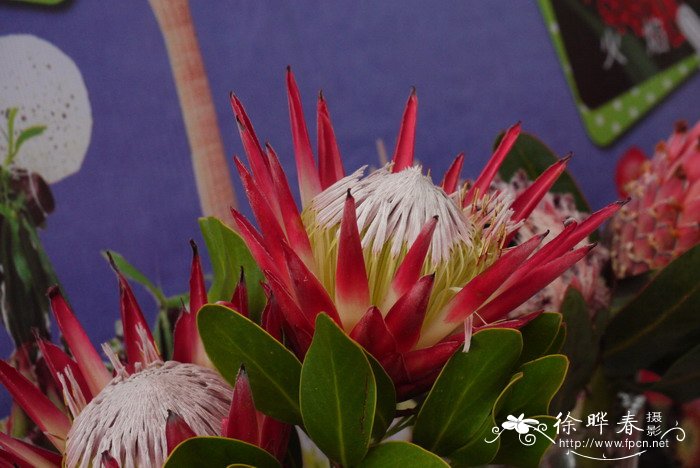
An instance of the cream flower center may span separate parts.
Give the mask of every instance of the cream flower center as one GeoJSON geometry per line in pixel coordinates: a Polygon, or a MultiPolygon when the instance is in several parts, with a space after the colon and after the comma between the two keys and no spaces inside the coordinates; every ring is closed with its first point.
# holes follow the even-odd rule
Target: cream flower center
{"type": "Polygon", "coordinates": [[[506,196],[484,197],[463,209],[460,205],[461,193],[449,195],[439,186],[434,185],[430,177],[423,174],[421,166],[413,166],[396,173],[390,171],[389,165],[364,177],[366,166],[338,181],[315,197],[302,213],[302,219],[308,233],[317,267],[318,278],[332,297],[334,293],[338,250],[338,238],[345,200],[349,190],[355,200],[358,227],[361,237],[370,293],[371,302],[385,314],[396,299],[390,292],[390,284],[408,249],[413,244],[422,228],[434,217],[438,217],[427,258],[423,265],[422,274],[436,274],[426,317],[427,324],[460,288],[498,258],[506,232],[510,229],[511,199],[506,196]]]}
{"type": "Polygon", "coordinates": [[[347,190],[355,197],[358,226],[362,236],[363,248],[370,248],[375,253],[381,252],[387,242],[391,244],[391,255],[398,256],[404,246],[414,243],[422,227],[436,215],[439,219],[431,244],[431,258],[434,265],[447,260],[456,245],[473,247],[473,227],[462,213],[456,202],[439,187],[435,186],[429,176],[423,175],[421,166],[410,167],[394,174],[385,167],[375,171],[363,179],[366,166],[340,180],[313,199],[310,209],[315,212],[316,222],[321,229],[327,229],[340,224],[347,190]]]}

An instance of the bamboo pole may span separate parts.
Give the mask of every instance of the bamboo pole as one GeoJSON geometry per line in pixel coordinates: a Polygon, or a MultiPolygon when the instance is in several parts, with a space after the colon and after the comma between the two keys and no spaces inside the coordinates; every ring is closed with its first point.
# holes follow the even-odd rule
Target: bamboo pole
{"type": "Polygon", "coordinates": [[[230,225],[231,219],[229,208],[236,205],[235,193],[232,186],[209,84],[205,70],[189,8],[188,0],[148,0],[151,6],[163,35],[173,73],[191,151],[192,161],[201,209],[205,216],[215,216],[230,225]]]}

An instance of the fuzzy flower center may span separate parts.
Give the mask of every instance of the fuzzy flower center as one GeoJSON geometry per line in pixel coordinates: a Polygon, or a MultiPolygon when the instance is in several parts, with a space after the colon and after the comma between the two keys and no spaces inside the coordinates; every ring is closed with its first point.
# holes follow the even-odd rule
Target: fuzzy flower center
{"type": "Polygon", "coordinates": [[[470,216],[471,210],[462,210],[459,204],[459,193],[451,196],[433,183],[430,177],[423,174],[421,166],[413,166],[393,174],[388,167],[381,168],[364,177],[366,166],[340,180],[315,197],[302,214],[317,265],[319,278],[330,294],[334,294],[338,244],[338,237],[345,199],[349,189],[355,200],[358,226],[360,232],[372,303],[378,306],[385,313],[390,305],[385,302],[392,278],[422,228],[434,217],[438,217],[427,258],[423,266],[423,274],[436,273],[435,284],[428,309],[427,318],[453,296],[457,290],[497,258],[498,242],[484,236],[484,228],[488,229],[491,216],[470,216]]]}
{"type": "Polygon", "coordinates": [[[77,415],[68,435],[65,457],[66,466],[100,466],[100,457],[105,450],[124,467],[162,465],[167,457],[166,420],[169,410],[179,414],[197,435],[219,435],[221,421],[227,414],[232,390],[224,380],[214,371],[196,365],[168,361],[164,363],[159,361],[131,375],[118,375],[77,415]]]}

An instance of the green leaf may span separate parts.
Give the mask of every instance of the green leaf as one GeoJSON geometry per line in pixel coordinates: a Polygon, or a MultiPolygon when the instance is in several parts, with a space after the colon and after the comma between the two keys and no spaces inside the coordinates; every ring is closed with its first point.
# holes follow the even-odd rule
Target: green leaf
{"type": "Polygon", "coordinates": [[[520,362],[527,362],[544,355],[551,346],[559,333],[562,320],[562,314],[547,312],[541,314],[521,329],[523,340],[523,350],[520,358],[520,362]]]}
{"type": "Polygon", "coordinates": [[[377,389],[377,399],[376,408],[372,430],[372,436],[374,440],[379,441],[383,437],[393,420],[396,413],[396,394],[393,382],[379,362],[370,353],[365,353],[373,371],[377,389]]]}
{"type": "Polygon", "coordinates": [[[676,401],[683,402],[687,402],[700,397],[700,345],[697,345],[672,364],[660,380],[651,386],[651,390],[657,391],[667,395],[676,401]]]}
{"type": "Polygon", "coordinates": [[[241,237],[215,217],[204,217],[199,219],[199,225],[207,247],[213,270],[213,280],[209,293],[209,301],[230,300],[232,295],[239,280],[241,268],[243,268],[245,276],[251,316],[256,322],[265,304],[265,297],[261,282],[264,277],[241,237]]]}
{"type": "MultiPolygon", "coordinates": [[[[607,375],[630,376],[640,369],[649,368],[661,361],[672,362],[700,342],[700,315],[697,310],[700,299],[700,282],[697,275],[700,270],[700,245],[694,247],[676,259],[659,272],[639,295],[615,315],[609,323],[603,339],[603,363],[607,375]]],[[[660,369],[662,374],[666,369],[660,369]]]]}
{"type": "Polygon", "coordinates": [[[475,436],[464,446],[449,455],[450,465],[455,467],[484,465],[490,463],[496,455],[500,446],[500,438],[490,443],[486,441],[494,438],[492,432],[492,428],[497,426],[492,412],[483,422],[481,428],[477,431],[475,436]]]}
{"type": "Polygon", "coordinates": [[[567,329],[565,324],[562,324],[560,327],[556,337],[550,346],[544,354],[560,354],[566,341],[567,335],[567,329]]]}
{"type": "Polygon", "coordinates": [[[254,466],[258,468],[277,468],[281,466],[274,457],[264,450],[255,446],[238,440],[219,437],[210,437],[206,436],[187,439],[176,447],[165,462],[164,468],[187,468],[195,466],[205,466],[209,468],[225,468],[232,465],[237,466],[254,466]]]}
{"type": "Polygon", "coordinates": [[[301,411],[306,432],[318,447],[330,458],[345,466],[354,465],[364,458],[369,446],[377,399],[375,378],[370,364],[362,348],[354,342],[325,314],[319,314],[316,320],[316,326],[311,345],[306,355],[301,372],[300,397],[301,411]]]}
{"type": "Polygon", "coordinates": [[[587,304],[579,291],[575,288],[569,287],[566,293],[560,309],[563,315],[568,335],[562,351],[569,359],[570,367],[561,390],[557,395],[555,402],[555,411],[563,411],[571,410],[576,403],[577,397],[581,390],[589,381],[595,368],[598,356],[599,342],[595,335],[587,304]]]}
{"type": "Polygon", "coordinates": [[[513,386],[509,394],[504,400],[497,419],[503,419],[507,414],[516,416],[522,413],[526,415],[548,414],[549,406],[552,399],[561,386],[566,374],[568,366],[568,359],[563,355],[548,355],[522,365],[519,370],[524,375],[513,386]]]}
{"type": "Polygon", "coordinates": [[[547,427],[540,432],[531,429],[529,433],[521,436],[514,430],[505,430],[501,436],[501,445],[498,453],[493,462],[499,464],[522,467],[526,468],[530,467],[534,468],[538,467],[541,459],[545,451],[552,445],[556,435],[556,430],[555,426],[556,418],[547,415],[535,416],[528,416],[526,413],[526,417],[534,419],[547,427]]]}
{"type": "Polygon", "coordinates": [[[401,441],[392,441],[379,444],[371,449],[364,460],[357,466],[360,468],[445,468],[450,466],[446,462],[436,455],[412,443],[401,441]]]}
{"type": "Polygon", "coordinates": [[[109,255],[111,255],[117,267],[125,277],[138,283],[151,293],[160,306],[164,305],[166,301],[165,296],[161,288],[158,287],[151,281],[140,271],[128,261],[119,253],[110,250],[108,255],[107,251],[102,251],[102,256],[109,261],[109,255]]]}
{"type": "Polygon", "coordinates": [[[29,127],[21,131],[15,143],[14,153],[18,153],[21,147],[24,143],[30,139],[40,135],[46,130],[46,126],[38,125],[36,126],[29,127]]]}
{"type": "Polygon", "coordinates": [[[481,429],[483,422],[491,411],[495,401],[510,377],[522,350],[522,335],[515,329],[488,329],[478,332],[473,336],[469,353],[457,351],[444,367],[419,412],[414,430],[414,442],[440,455],[447,455],[463,446],[481,429]]]}
{"type": "Polygon", "coordinates": [[[507,385],[500,393],[495,403],[491,412],[477,433],[475,437],[464,446],[449,455],[451,465],[457,467],[482,465],[489,464],[495,457],[501,445],[500,437],[496,437],[493,429],[498,430],[499,427],[495,420],[495,415],[499,413],[501,407],[504,400],[510,393],[515,383],[523,377],[523,373],[516,373],[511,378],[507,385]]]}
{"type": "MultiPolygon", "coordinates": [[[[504,181],[509,181],[518,170],[523,170],[530,180],[533,181],[558,159],[553,151],[534,135],[526,133],[521,133],[499,169],[499,174],[504,181]]],[[[574,198],[577,209],[584,212],[591,212],[590,207],[577,184],[568,171],[565,171],[552,186],[551,192],[558,193],[570,193],[574,198]]],[[[494,144],[494,149],[503,137],[503,132],[497,138],[494,144]]]]}
{"type": "Polygon", "coordinates": [[[298,399],[301,364],[295,356],[279,342],[256,324],[245,317],[225,307],[218,305],[206,305],[198,312],[198,327],[206,351],[212,362],[227,381],[233,386],[241,363],[246,366],[256,408],[277,419],[292,424],[301,424],[301,416],[298,399]]]}

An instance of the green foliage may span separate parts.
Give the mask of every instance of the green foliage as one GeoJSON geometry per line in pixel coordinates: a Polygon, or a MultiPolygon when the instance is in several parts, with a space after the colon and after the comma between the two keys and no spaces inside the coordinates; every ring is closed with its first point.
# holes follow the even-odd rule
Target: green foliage
{"type": "Polygon", "coordinates": [[[493,462],[499,464],[529,468],[537,468],[544,453],[551,445],[556,436],[555,417],[544,415],[530,417],[537,420],[539,424],[546,425],[546,429],[541,432],[531,429],[530,433],[520,437],[516,431],[504,431],[499,452],[493,462]],[[524,442],[528,443],[528,439],[532,441],[532,445],[526,445],[524,442]],[[532,436],[530,439],[526,436],[532,436]]]}
{"type": "MultiPolygon", "coordinates": [[[[1,308],[4,324],[18,348],[25,343],[34,342],[34,331],[44,337],[49,338],[48,300],[45,295],[48,288],[58,282],[56,276],[44,250],[37,231],[43,220],[37,220],[32,216],[28,194],[13,186],[13,176],[10,168],[20,149],[25,142],[43,133],[45,126],[34,126],[19,130],[15,126],[18,108],[8,108],[3,113],[7,120],[5,129],[0,129],[0,133],[7,140],[7,152],[0,167],[0,268],[2,272],[0,283],[3,291],[1,308]]],[[[46,203],[44,207],[50,212],[53,208],[53,200],[47,185],[38,189],[37,197],[47,197],[50,201],[51,209],[46,203]]]]}
{"type": "Polygon", "coordinates": [[[561,330],[562,319],[562,315],[558,313],[542,313],[520,330],[523,336],[523,350],[520,358],[520,362],[526,362],[544,355],[553,345],[561,330]]]}
{"type": "MultiPolygon", "coordinates": [[[[533,181],[558,159],[552,150],[534,135],[526,133],[521,133],[499,169],[499,174],[504,181],[509,181],[518,170],[523,170],[530,180],[533,181]]],[[[577,184],[569,173],[565,171],[554,184],[550,190],[555,193],[568,193],[573,195],[577,209],[583,212],[591,212],[590,207],[577,184]]],[[[503,137],[503,132],[497,138],[493,146],[496,147],[503,137]]]]}
{"type": "Polygon", "coordinates": [[[520,355],[523,346],[521,334],[517,330],[505,329],[488,329],[475,334],[468,353],[458,352],[448,361],[427,397],[418,415],[414,431],[414,442],[442,456],[446,456],[469,442],[476,434],[490,413],[498,395],[509,379],[520,355]]]}
{"type": "Polygon", "coordinates": [[[353,465],[362,460],[367,452],[371,437],[377,398],[377,386],[372,368],[362,348],[354,342],[325,314],[318,314],[315,333],[302,367],[299,399],[305,428],[308,434],[320,449],[330,458],[346,466],[353,465]]]}
{"type": "Polygon", "coordinates": [[[198,328],[206,351],[210,359],[224,378],[233,386],[241,363],[245,365],[254,399],[257,409],[279,420],[293,424],[301,424],[301,414],[299,404],[299,383],[301,371],[301,364],[295,356],[279,342],[256,324],[245,317],[225,307],[218,305],[206,305],[198,312],[198,328]]]}
{"type": "Polygon", "coordinates": [[[18,108],[10,108],[6,110],[7,124],[7,128],[5,135],[7,142],[7,153],[3,162],[3,166],[6,170],[13,162],[23,144],[30,139],[40,135],[45,131],[46,127],[42,125],[36,125],[20,130],[19,131],[19,135],[15,136],[15,122],[18,111],[18,108]]]}
{"type": "Polygon", "coordinates": [[[238,440],[219,437],[195,437],[186,440],[176,447],[166,461],[164,468],[187,468],[195,466],[206,466],[210,468],[226,468],[230,466],[253,466],[259,468],[277,468],[281,466],[274,457],[264,450],[253,445],[238,440]]]}
{"type": "MultiPolygon", "coordinates": [[[[583,297],[577,289],[570,287],[566,293],[560,309],[566,325],[567,335],[562,351],[568,358],[571,365],[561,390],[558,394],[554,404],[555,410],[564,412],[573,409],[579,393],[591,378],[597,362],[600,337],[600,332],[596,331],[591,320],[588,307],[583,297]]],[[[599,311],[599,317],[605,316],[604,311],[599,311]]]]}
{"type": "Polygon", "coordinates": [[[651,368],[661,373],[667,372],[668,365],[693,348],[700,340],[700,317],[697,306],[700,301],[700,283],[697,276],[700,269],[700,245],[691,249],[661,270],[641,292],[615,315],[608,326],[603,339],[603,363],[607,376],[631,378],[639,369],[651,368]]]}
{"type": "Polygon", "coordinates": [[[393,420],[396,412],[396,392],[392,381],[378,361],[370,354],[366,352],[365,354],[370,364],[373,371],[377,389],[377,399],[376,408],[372,430],[372,436],[374,440],[379,440],[383,437],[393,420]]]}
{"type": "Polygon", "coordinates": [[[567,372],[568,364],[567,358],[562,355],[547,355],[521,365],[518,371],[524,375],[515,383],[506,397],[500,410],[501,415],[517,415],[523,413],[527,415],[544,415],[548,413],[551,400],[559,389],[567,372]]]}
{"type": "Polygon", "coordinates": [[[210,258],[213,271],[213,281],[208,294],[211,303],[221,300],[229,301],[239,280],[242,267],[245,276],[251,317],[257,322],[265,304],[265,296],[261,284],[264,276],[251,255],[244,241],[233,231],[216,218],[212,217],[204,217],[199,220],[200,228],[205,241],[210,258]]]}
{"type": "Polygon", "coordinates": [[[561,318],[560,314],[543,314],[526,326],[522,333],[512,329],[487,329],[474,334],[469,353],[458,352],[448,361],[420,409],[414,430],[414,442],[449,460],[452,466],[475,466],[495,462],[529,466],[537,463],[551,441],[542,434],[536,433],[536,443],[523,445],[517,439],[513,442],[514,431],[499,430],[500,424],[510,415],[536,419],[547,426],[540,426],[544,432],[551,431],[551,419],[548,415],[550,402],[563,382],[569,362],[564,355],[548,354],[562,335],[561,318]]]}
{"type": "Polygon", "coordinates": [[[57,284],[58,280],[42,246],[37,229],[22,210],[16,210],[11,206],[0,203],[0,267],[2,267],[2,287],[4,291],[2,299],[3,321],[17,346],[34,341],[33,329],[43,336],[49,338],[48,323],[49,306],[46,292],[50,286],[57,284]]]}
{"type": "Polygon", "coordinates": [[[383,443],[372,448],[364,459],[358,466],[361,468],[439,468],[450,467],[447,463],[439,457],[432,453],[418,446],[408,442],[397,441],[383,443]]]}
{"type": "Polygon", "coordinates": [[[674,362],[663,375],[660,381],[656,382],[651,386],[651,390],[663,393],[679,402],[688,402],[700,397],[700,345],[697,345],[674,362]]]}

